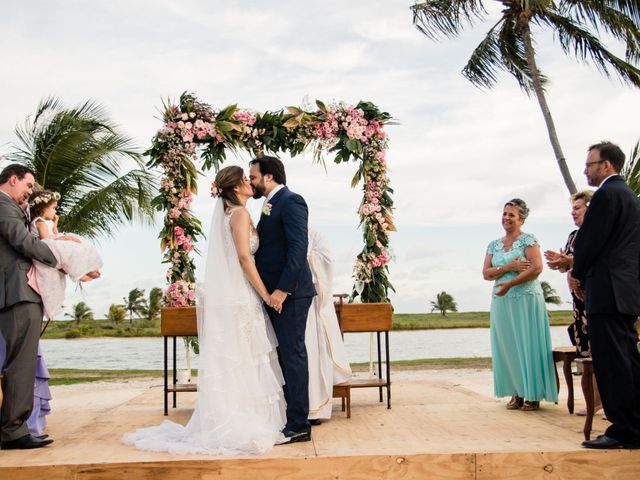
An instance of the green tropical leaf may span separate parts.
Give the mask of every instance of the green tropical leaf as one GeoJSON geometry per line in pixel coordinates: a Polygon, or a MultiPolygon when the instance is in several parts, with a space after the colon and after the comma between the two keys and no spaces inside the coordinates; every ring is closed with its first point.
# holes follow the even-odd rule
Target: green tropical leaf
{"type": "Polygon", "coordinates": [[[146,170],[142,157],[134,148],[131,139],[117,132],[117,126],[108,119],[102,107],[90,101],[71,109],[64,108],[58,99],[48,98],[40,103],[34,116],[27,119],[24,124],[15,128],[19,143],[13,147],[8,157],[10,161],[23,164],[33,169],[36,174],[36,180],[42,188],[58,192],[61,196],[58,206],[61,229],[91,238],[113,235],[121,225],[135,221],[149,224],[153,222],[153,210],[152,202],[157,190],[157,182],[155,176],[146,170]]]}

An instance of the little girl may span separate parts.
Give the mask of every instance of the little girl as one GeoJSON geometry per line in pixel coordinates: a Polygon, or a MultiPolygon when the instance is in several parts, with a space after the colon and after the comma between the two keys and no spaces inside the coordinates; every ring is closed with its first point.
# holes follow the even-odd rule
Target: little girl
{"type": "Polygon", "coordinates": [[[57,228],[58,217],[56,213],[57,204],[60,197],[58,193],[45,190],[32,193],[29,202],[31,218],[30,232],[37,236],[49,246],[58,261],[58,266],[61,270],[34,261],[35,276],[30,278],[30,285],[41,294],[46,317],[53,318],[62,308],[66,284],[64,273],[68,274],[73,281],[90,281],[100,276],[99,270],[103,264],[101,257],[93,245],[75,235],[60,235],[57,228]]]}

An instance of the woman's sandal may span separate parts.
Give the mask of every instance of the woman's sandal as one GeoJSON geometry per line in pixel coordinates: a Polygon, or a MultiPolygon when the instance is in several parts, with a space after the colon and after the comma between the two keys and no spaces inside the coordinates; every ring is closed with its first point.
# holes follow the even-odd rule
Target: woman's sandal
{"type": "Polygon", "coordinates": [[[533,411],[538,410],[540,406],[540,402],[538,401],[524,401],[524,403],[522,407],[521,408],[522,411],[533,411]]]}
{"type": "Polygon", "coordinates": [[[514,410],[519,409],[523,406],[524,400],[524,398],[514,395],[508,403],[507,402],[506,408],[509,410],[514,410]]]}

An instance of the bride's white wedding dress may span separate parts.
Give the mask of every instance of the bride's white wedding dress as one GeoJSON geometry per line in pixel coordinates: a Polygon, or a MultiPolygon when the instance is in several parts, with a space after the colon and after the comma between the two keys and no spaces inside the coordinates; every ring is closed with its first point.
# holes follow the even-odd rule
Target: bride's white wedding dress
{"type": "MultiPolygon", "coordinates": [[[[258,454],[268,451],[282,436],[281,431],[286,423],[285,404],[282,388],[284,380],[277,358],[275,333],[263,307],[263,303],[242,272],[231,233],[230,219],[235,210],[226,215],[220,198],[215,206],[209,241],[209,248],[205,271],[205,280],[199,300],[198,317],[198,331],[200,350],[197,403],[191,418],[186,427],[166,420],[159,426],[140,429],[123,437],[123,442],[143,450],[224,455],[258,454]]],[[[259,241],[254,229],[249,233],[252,254],[257,250],[259,241]]]]}

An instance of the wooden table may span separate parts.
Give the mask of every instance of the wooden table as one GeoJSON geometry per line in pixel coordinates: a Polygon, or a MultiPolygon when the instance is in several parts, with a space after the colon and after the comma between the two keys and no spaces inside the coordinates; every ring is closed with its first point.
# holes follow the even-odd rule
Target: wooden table
{"type": "Polygon", "coordinates": [[[195,383],[185,384],[177,384],[177,377],[176,359],[177,341],[177,336],[197,336],[197,326],[196,307],[184,307],[180,308],[170,307],[164,307],[161,311],[161,330],[164,340],[164,415],[168,416],[168,397],[169,393],[173,393],[173,408],[176,408],[176,396],[178,392],[197,392],[197,386],[195,383]],[[169,385],[168,376],[168,343],[169,337],[172,337],[173,378],[171,386],[169,385]]]}
{"type": "Polygon", "coordinates": [[[360,332],[376,332],[377,338],[378,377],[371,379],[353,379],[347,384],[352,388],[360,388],[375,387],[379,389],[380,402],[383,402],[383,388],[386,388],[387,398],[387,408],[391,409],[391,389],[389,343],[389,333],[392,329],[392,323],[393,311],[390,303],[341,303],[336,306],[341,333],[360,332]],[[382,365],[382,353],[381,336],[384,332],[385,344],[385,374],[383,378],[382,365]]]}

